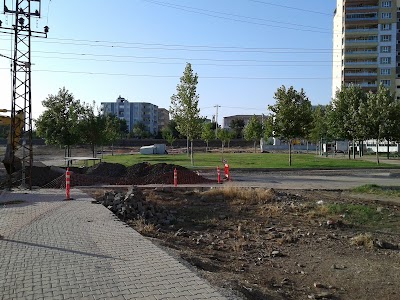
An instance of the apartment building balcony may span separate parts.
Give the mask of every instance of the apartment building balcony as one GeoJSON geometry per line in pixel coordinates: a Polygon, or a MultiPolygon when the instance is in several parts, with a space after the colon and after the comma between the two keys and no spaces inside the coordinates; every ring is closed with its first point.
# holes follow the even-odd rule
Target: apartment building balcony
{"type": "Polygon", "coordinates": [[[379,30],[378,30],[377,26],[376,28],[357,28],[345,29],[345,35],[350,37],[359,36],[365,36],[378,35],[379,30]]]}
{"type": "Polygon", "coordinates": [[[367,5],[363,6],[348,6],[346,7],[346,11],[352,11],[350,12],[359,11],[363,11],[361,12],[372,10],[378,10],[379,8],[379,6],[377,5],[367,5]]]}
{"type": "Polygon", "coordinates": [[[345,80],[344,83],[346,85],[350,85],[350,84],[354,85],[358,85],[359,86],[365,90],[377,91],[378,86],[377,82],[359,82],[351,80],[345,80]]]}
{"type": "Polygon", "coordinates": [[[378,63],[377,60],[355,60],[353,61],[345,61],[344,64],[345,67],[356,68],[366,68],[377,67],[378,63]]]}
{"type": "Polygon", "coordinates": [[[374,25],[378,23],[378,16],[374,17],[369,17],[351,18],[346,18],[345,23],[346,25],[351,26],[370,25],[374,25]]]}
{"type": "Polygon", "coordinates": [[[371,50],[367,49],[369,50],[358,50],[352,51],[354,50],[348,50],[344,52],[344,55],[349,58],[374,58],[378,56],[378,51],[376,50],[371,50]]]}
{"type": "Polygon", "coordinates": [[[355,83],[357,84],[363,88],[377,88],[378,86],[377,82],[362,82],[360,83],[355,83]]]}
{"type": "Polygon", "coordinates": [[[355,39],[346,39],[345,41],[345,45],[346,47],[351,46],[355,47],[358,46],[369,47],[378,46],[379,42],[377,37],[373,38],[371,38],[365,39],[361,38],[355,39]]]}
{"type": "Polygon", "coordinates": [[[362,43],[360,44],[367,43],[377,43],[379,42],[378,35],[372,35],[370,36],[360,36],[347,38],[345,39],[345,43],[349,43],[353,44],[362,43]]]}
{"type": "Polygon", "coordinates": [[[347,77],[377,77],[378,73],[377,72],[359,71],[345,71],[344,75],[347,77]]]}

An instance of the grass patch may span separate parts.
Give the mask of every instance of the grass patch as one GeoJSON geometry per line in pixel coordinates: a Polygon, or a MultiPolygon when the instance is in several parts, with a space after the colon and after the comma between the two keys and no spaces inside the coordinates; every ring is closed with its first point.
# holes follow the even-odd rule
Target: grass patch
{"type": "Polygon", "coordinates": [[[9,200],[11,201],[0,202],[0,205],[10,205],[21,204],[25,202],[26,201],[20,200],[9,200]]]}
{"type": "MultiPolygon", "coordinates": [[[[222,153],[194,153],[195,168],[214,168],[223,166],[222,160],[223,158],[227,160],[231,168],[268,168],[272,169],[277,168],[378,168],[375,162],[342,158],[323,157],[312,154],[292,154],[292,167],[288,166],[288,154],[282,153],[225,153],[222,157],[222,153]]],[[[119,163],[128,166],[143,162],[148,162],[152,164],[159,163],[164,163],[180,165],[185,167],[192,168],[190,158],[185,154],[153,155],[130,154],[128,155],[105,155],[102,161],[112,163],[119,163]]],[[[393,168],[395,166],[381,163],[378,167],[388,167],[393,168]]]]}
{"type": "Polygon", "coordinates": [[[368,225],[377,224],[382,221],[387,215],[387,213],[385,217],[385,213],[381,212],[378,212],[375,206],[370,206],[359,204],[349,204],[344,203],[340,204],[331,204],[327,205],[327,210],[329,215],[344,215],[345,220],[349,221],[353,224],[358,225],[368,225]]]}
{"type": "Polygon", "coordinates": [[[352,189],[352,192],[358,193],[362,193],[380,195],[399,197],[400,197],[400,187],[386,186],[381,186],[373,184],[366,184],[368,185],[363,185],[352,189]]]}

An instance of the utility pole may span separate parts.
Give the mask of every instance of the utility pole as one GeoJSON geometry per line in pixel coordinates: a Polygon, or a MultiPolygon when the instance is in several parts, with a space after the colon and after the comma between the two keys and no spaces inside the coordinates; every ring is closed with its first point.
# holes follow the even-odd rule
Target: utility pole
{"type": "Polygon", "coordinates": [[[217,139],[218,127],[218,108],[222,106],[217,105],[213,106],[216,107],[215,124],[216,122],[215,135],[217,139]]]}
{"type": "Polygon", "coordinates": [[[22,175],[21,187],[25,188],[27,184],[30,190],[32,186],[31,175],[31,167],[33,164],[32,141],[32,107],[31,84],[31,37],[46,37],[50,27],[45,26],[43,31],[35,31],[31,29],[31,18],[41,18],[41,0],[15,0],[4,0],[4,14],[11,15],[15,18],[15,23],[10,27],[3,27],[0,19],[0,32],[14,35],[14,41],[12,63],[12,97],[11,101],[10,150],[10,173],[14,172],[16,164],[21,163],[22,175]],[[22,121],[16,116],[21,114],[21,110],[23,113],[22,127],[20,123],[22,121]],[[16,154],[17,150],[21,150],[18,153],[21,158],[17,158],[16,154]]]}

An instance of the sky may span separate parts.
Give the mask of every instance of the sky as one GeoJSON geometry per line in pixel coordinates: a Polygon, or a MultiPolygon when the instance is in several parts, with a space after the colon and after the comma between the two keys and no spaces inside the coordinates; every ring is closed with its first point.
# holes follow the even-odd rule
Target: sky
{"type": "MultiPolygon", "coordinates": [[[[84,0],[41,0],[41,18],[32,20],[32,30],[42,31],[44,26],[50,27],[48,38],[32,38],[32,108],[33,118],[37,118],[44,110],[42,101],[64,87],[82,102],[93,103],[99,107],[101,102],[114,102],[120,95],[130,102],[147,102],[169,109],[171,96],[176,92],[176,87],[187,63],[191,63],[193,70],[198,76],[198,87],[200,115],[212,119],[218,113],[218,123],[222,124],[222,117],[243,114],[268,114],[268,106],[275,103],[274,94],[281,85],[304,90],[313,105],[327,104],[331,101],[332,61],[332,38],[333,14],[336,4],[336,0],[204,0],[200,1],[186,0],[84,0]]],[[[0,108],[11,109],[11,86],[10,61],[0,56],[0,108]]],[[[0,33],[0,55],[12,56],[12,35],[0,33]]],[[[0,13],[0,19],[5,27],[13,25],[12,17],[0,13]]],[[[5,0],[10,8],[15,0],[5,0]]]]}

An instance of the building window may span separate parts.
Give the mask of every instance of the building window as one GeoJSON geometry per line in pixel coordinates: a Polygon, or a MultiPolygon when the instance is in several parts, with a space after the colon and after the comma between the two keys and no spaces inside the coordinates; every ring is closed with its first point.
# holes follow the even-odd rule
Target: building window
{"type": "Polygon", "coordinates": [[[383,19],[391,19],[392,16],[391,13],[385,13],[387,12],[383,13],[382,12],[381,17],[383,19]]]}
{"type": "Polygon", "coordinates": [[[380,6],[385,7],[392,7],[392,1],[382,1],[382,5],[380,6]]]}
{"type": "Polygon", "coordinates": [[[380,63],[383,64],[390,64],[391,62],[391,58],[389,57],[381,57],[380,59],[380,63]]]}
{"type": "Polygon", "coordinates": [[[383,75],[391,75],[391,69],[387,68],[384,68],[380,70],[380,74],[383,75]]]}
{"type": "Polygon", "coordinates": [[[390,53],[391,51],[391,46],[381,46],[380,48],[380,52],[383,53],[390,53]]]}
{"type": "Polygon", "coordinates": [[[381,42],[390,42],[391,40],[391,35],[381,35],[381,42]]]}
{"type": "Polygon", "coordinates": [[[381,24],[381,30],[383,31],[387,31],[392,29],[392,25],[391,27],[392,24],[381,24]]]}
{"type": "Polygon", "coordinates": [[[381,80],[381,84],[382,84],[386,87],[390,87],[391,83],[391,80],[381,80]]]}

